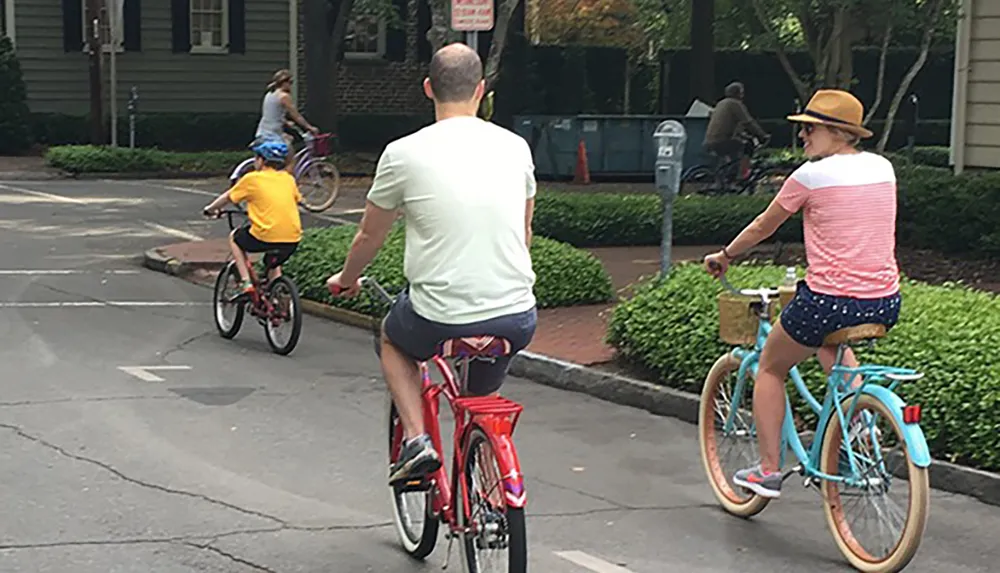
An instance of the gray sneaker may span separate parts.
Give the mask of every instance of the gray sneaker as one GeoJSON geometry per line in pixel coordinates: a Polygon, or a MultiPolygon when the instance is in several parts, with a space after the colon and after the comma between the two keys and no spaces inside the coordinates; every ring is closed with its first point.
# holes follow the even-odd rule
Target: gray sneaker
{"type": "Polygon", "coordinates": [[[390,467],[389,482],[392,486],[405,480],[422,478],[438,470],[441,466],[441,461],[428,435],[424,434],[405,442],[402,446],[397,462],[390,467]]]}
{"type": "Polygon", "coordinates": [[[764,475],[759,465],[750,468],[738,471],[734,476],[733,481],[735,484],[746,488],[763,497],[770,498],[776,498],[780,497],[782,482],[782,474],[777,472],[764,475]]]}

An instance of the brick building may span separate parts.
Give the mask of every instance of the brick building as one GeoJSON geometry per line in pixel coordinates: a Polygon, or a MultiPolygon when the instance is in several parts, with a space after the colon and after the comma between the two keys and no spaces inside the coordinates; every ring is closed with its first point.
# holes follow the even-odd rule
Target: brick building
{"type": "MultiPolygon", "coordinates": [[[[390,29],[384,21],[371,18],[356,18],[349,24],[344,55],[339,67],[338,88],[338,109],[345,115],[376,114],[420,114],[432,111],[431,105],[422,92],[421,83],[426,74],[431,55],[431,45],[425,38],[432,20],[427,0],[393,0],[394,6],[404,14],[404,28],[390,29]]],[[[305,78],[308,73],[305,57],[305,12],[302,8],[305,0],[297,0],[299,4],[298,53],[297,69],[299,78],[305,78]]],[[[301,107],[306,100],[304,79],[299,79],[297,99],[301,107]]]]}

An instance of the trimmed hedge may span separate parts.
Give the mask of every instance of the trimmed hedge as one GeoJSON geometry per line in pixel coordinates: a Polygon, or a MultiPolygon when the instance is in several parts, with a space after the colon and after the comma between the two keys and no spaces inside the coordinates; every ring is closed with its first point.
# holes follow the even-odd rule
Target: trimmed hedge
{"type": "MultiPolygon", "coordinates": [[[[560,242],[537,236],[532,241],[531,252],[536,279],[534,290],[539,308],[545,308],[604,303],[612,300],[614,294],[611,279],[599,260],[591,254],[560,242]]],[[[325,286],[325,279],[342,268],[357,228],[356,224],[332,227],[307,229],[296,253],[283,267],[283,272],[291,276],[298,286],[303,297],[371,316],[380,316],[386,309],[366,291],[357,297],[345,299],[332,297],[325,286]]],[[[397,225],[390,233],[383,247],[364,273],[374,278],[391,293],[400,292],[405,285],[403,270],[405,235],[403,225],[397,225]]]]}
{"type": "MultiPolygon", "coordinates": [[[[82,145],[53,147],[48,150],[46,160],[49,165],[73,173],[205,173],[230,173],[239,163],[252,156],[249,151],[175,152],[156,149],[82,145]]],[[[350,172],[369,173],[373,171],[373,160],[354,154],[343,154],[330,158],[342,174],[350,172]]]]}
{"type": "Polygon", "coordinates": [[[161,151],[157,149],[98,146],[81,145],[50,148],[46,155],[46,162],[53,167],[74,173],[127,172],[215,172],[232,170],[238,163],[251,156],[248,151],[224,151],[189,153],[161,151]]]}
{"type": "MultiPolygon", "coordinates": [[[[885,152],[883,155],[890,159],[896,166],[921,165],[945,168],[950,167],[950,148],[946,146],[918,146],[914,145],[912,160],[909,153],[905,148],[894,152],[885,152]]],[[[782,166],[794,168],[808,160],[801,148],[795,149],[786,147],[782,148],[765,148],[759,151],[758,155],[765,164],[782,166]]]]}
{"type": "MultiPolygon", "coordinates": [[[[914,165],[897,165],[898,195],[897,240],[900,245],[952,254],[987,256],[1000,256],[1000,172],[968,172],[956,177],[949,169],[914,165]]],[[[533,225],[536,233],[581,247],[606,246],[658,245],[661,238],[662,207],[660,198],[654,194],[585,193],[543,190],[538,193],[533,225]]],[[[728,196],[718,197],[684,196],[674,201],[673,238],[677,245],[722,244],[730,241],[767,206],[771,199],[767,196],[728,196]]],[[[797,214],[776,232],[769,241],[802,242],[801,214],[797,214]]]]}
{"type": "MultiPolygon", "coordinates": [[[[902,289],[903,299],[900,322],[884,340],[880,340],[873,351],[861,346],[856,350],[860,361],[915,368],[927,374],[923,380],[901,385],[897,390],[906,401],[923,405],[922,426],[935,457],[992,471],[1000,470],[1000,364],[989,351],[1000,344],[1000,297],[956,285],[934,286],[905,279],[902,289]]],[[[676,266],[669,280],[656,284],[649,281],[638,288],[634,297],[617,305],[610,320],[607,338],[625,359],[657,375],[664,385],[698,393],[712,364],[729,346],[719,340],[717,296],[723,288],[698,265],[689,263],[676,266]]],[[[777,285],[782,281],[783,267],[739,265],[731,267],[729,278],[733,286],[777,285]]],[[[809,359],[799,369],[817,400],[825,393],[823,373],[815,359],[809,359]]],[[[800,416],[814,420],[808,407],[791,391],[800,416]]]]}
{"type": "MultiPolygon", "coordinates": [[[[662,201],[657,194],[633,194],[569,192],[542,190],[537,194],[532,226],[536,234],[566,242],[579,247],[612,246],[659,245],[662,234],[662,201]]],[[[682,196],[675,200],[673,214],[673,243],[679,245],[722,244],[728,242],[768,205],[769,197],[734,196],[722,198],[696,196],[682,196]]],[[[781,227],[772,240],[802,242],[802,224],[789,223],[781,227]]],[[[797,214],[793,219],[798,221],[802,218],[797,214]]]]}

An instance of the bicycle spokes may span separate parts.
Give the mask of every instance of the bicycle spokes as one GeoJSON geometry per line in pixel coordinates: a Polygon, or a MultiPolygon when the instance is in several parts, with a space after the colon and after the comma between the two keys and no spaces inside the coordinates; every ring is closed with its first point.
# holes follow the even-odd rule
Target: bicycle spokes
{"type": "Polygon", "coordinates": [[[469,476],[471,482],[469,490],[470,510],[469,523],[474,531],[474,536],[471,540],[472,558],[476,565],[475,573],[484,573],[488,571],[507,572],[509,567],[507,558],[508,536],[503,487],[500,470],[488,440],[479,441],[472,453],[469,476]]]}
{"type": "Polygon", "coordinates": [[[824,445],[824,469],[846,479],[840,482],[826,482],[824,486],[833,511],[835,529],[853,554],[871,561],[887,560],[902,542],[909,517],[912,491],[908,479],[907,462],[904,440],[893,423],[871,401],[858,404],[857,415],[853,416],[846,432],[840,427],[839,419],[830,421],[838,426],[837,431],[830,433],[831,443],[824,445]]]}

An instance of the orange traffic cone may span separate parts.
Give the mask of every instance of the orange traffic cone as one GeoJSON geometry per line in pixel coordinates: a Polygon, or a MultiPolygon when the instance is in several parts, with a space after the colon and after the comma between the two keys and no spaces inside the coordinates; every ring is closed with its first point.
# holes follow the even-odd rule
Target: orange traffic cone
{"type": "Polygon", "coordinates": [[[574,183],[583,184],[590,184],[590,177],[585,144],[583,139],[580,139],[578,146],[576,168],[574,178],[574,183]]]}

